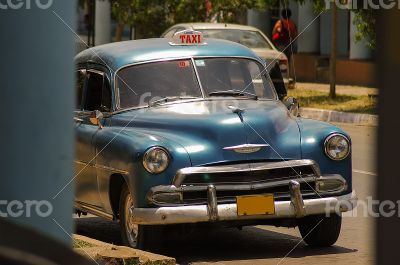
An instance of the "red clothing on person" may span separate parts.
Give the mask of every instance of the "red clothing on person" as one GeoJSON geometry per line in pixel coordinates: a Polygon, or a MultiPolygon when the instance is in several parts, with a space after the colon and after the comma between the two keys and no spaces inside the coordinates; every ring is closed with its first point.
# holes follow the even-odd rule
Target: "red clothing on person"
{"type": "Polygon", "coordinates": [[[289,43],[295,39],[297,35],[297,29],[295,24],[292,20],[288,19],[283,19],[277,21],[274,27],[272,35],[272,40],[276,46],[285,46],[289,45],[289,43]]]}

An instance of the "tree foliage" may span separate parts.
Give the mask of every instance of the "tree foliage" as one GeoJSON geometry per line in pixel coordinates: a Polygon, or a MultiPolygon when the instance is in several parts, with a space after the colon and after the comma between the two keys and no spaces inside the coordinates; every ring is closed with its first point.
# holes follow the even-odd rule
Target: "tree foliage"
{"type": "Polygon", "coordinates": [[[206,2],[203,0],[166,0],[168,7],[169,13],[167,16],[167,20],[168,26],[172,26],[172,25],[177,23],[194,22],[203,22],[207,20],[206,2]]]}
{"type": "Polygon", "coordinates": [[[262,6],[262,1],[258,0],[212,0],[213,6],[213,15],[217,15],[217,21],[220,22],[233,23],[237,23],[241,22],[244,23],[243,19],[248,9],[254,9],[252,8],[260,9],[262,6]]]}
{"type": "Polygon", "coordinates": [[[218,22],[244,22],[240,20],[248,9],[255,8],[260,8],[262,0],[212,0],[212,7],[211,12],[207,13],[207,1],[203,0],[111,0],[112,8],[112,13],[117,22],[121,24],[135,27],[136,33],[138,38],[158,37],[165,30],[169,27],[177,23],[190,22],[204,22],[209,21],[212,17],[217,19],[218,22]]]}
{"type": "MultiPolygon", "coordinates": [[[[169,27],[177,23],[192,22],[204,22],[208,21],[212,18],[219,22],[234,23],[244,23],[245,12],[249,9],[265,9],[278,6],[283,1],[288,7],[288,0],[209,0],[213,3],[211,12],[207,13],[206,0],[111,0],[112,8],[112,14],[120,24],[135,27],[137,38],[158,37],[165,30],[169,27]]],[[[352,22],[357,28],[356,41],[367,40],[367,46],[374,49],[376,44],[375,27],[375,19],[373,9],[358,9],[352,11],[356,14],[352,22]]],[[[316,14],[326,9],[325,0],[294,0],[303,5],[306,1],[312,1],[316,14]]]]}
{"type": "Polygon", "coordinates": [[[168,12],[166,1],[162,0],[111,0],[112,8],[112,14],[119,24],[126,25],[131,27],[135,27],[136,33],[139,38],[145,38],[158,36],[167,25],[166,16],[168,12]]]}
{"type": "Polygon", "coordinates": [[[354,18],[352,22],[356,27],[357,28],[357,32],[355,36],[355,41],[359,41],[364,40],[366,41],[366,45],[371,49],[375,49],[376,47],[376,33],[375,29],[376,23],[376,11],[372,9],[357,9],[359,10],[354,10],[355,14],[354,18]]]}

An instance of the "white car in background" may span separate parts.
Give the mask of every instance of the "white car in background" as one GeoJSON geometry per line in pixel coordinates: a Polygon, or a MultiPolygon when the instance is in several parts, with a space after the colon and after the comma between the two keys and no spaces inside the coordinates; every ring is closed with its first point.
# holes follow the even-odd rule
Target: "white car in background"
{"type": "Polygon", "coordinates": [[[171,38],[176,32],[188,29],[202,32],[205,38],[212,38],[223,39],[239,43],[249,48],[261,58],[265,60],[270,67],[274,67],[276,61],[279,65],[286,88],[293,83],[289,79],[289,70],[288,59],[286,55],[278,50],[264,33],[255,27],[235,24],[215,23],[183,23],[181,24],[176,24],[165,31],[160,37],[171,38]]]}

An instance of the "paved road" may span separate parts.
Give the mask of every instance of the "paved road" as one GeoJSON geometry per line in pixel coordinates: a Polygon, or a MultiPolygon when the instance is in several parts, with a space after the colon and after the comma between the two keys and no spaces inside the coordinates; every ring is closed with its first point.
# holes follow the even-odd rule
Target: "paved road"
{"type": "MultiPolygon", "coordinates": [[[[363,210],[359,207],[352,212],[344,215],[341,235],[335,246],[328,248],[309,248],[302,242],[297,229],[279,228],[267,226],[247,227],[240,231],[236,229],[201,229],[191,234],[187,235],[185,240],[172,239],[160,253],[169,256],[176,257],[178,264],[229,264],[233,265],[284,264],[373,264],[374,260],[374,228],[373,219],[369,217],[363,217],[363,210]]],[[[376,177],[375,154],[376,127],[338,124],[351,135],[353,142],[353,183],[360,200],[364,200],[369,196],[373,196],[376,177]]],[[[101,240],[116,244],[120,244],[118,223],[108,222],[95,217],[77,219],[77,233],[101,240]]]]}

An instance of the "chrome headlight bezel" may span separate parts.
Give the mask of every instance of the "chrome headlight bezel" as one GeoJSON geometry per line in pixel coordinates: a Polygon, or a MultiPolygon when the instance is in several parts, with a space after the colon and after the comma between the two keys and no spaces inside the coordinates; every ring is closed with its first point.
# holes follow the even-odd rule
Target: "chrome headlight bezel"
{"type": "Polygon", "coordinates": [[[333,133],[326,138],[324,144],[324,149],[325,153],[331,160],[340,161],[346,159],[350,153],[351,149],[351,144],[349,138],[344,135],[340,133],[333,133]],[[336,137],[340,137],[344,140],[346,141],[348,147],[346,153],[341,157],[333,157],[328,150],[330,141],[336,137]]]}
{"type": "Polygon", "coordinates": [[[154,147],[149,148],[144,154],[142,163],[144,167],[149,173],[154,174],[159,174],[165,171],[168,167],[170,163],[171,159],[170,152],[169,154],[168,150],[162,147],[158,146],[154,146],[154,147]],[[151,162],[149,160],[150,156],[154,155],[155,152],[161,152],[164,156],[165,161],[163,165],[163,166],[158,168],[150,165],[151,162]]]}

